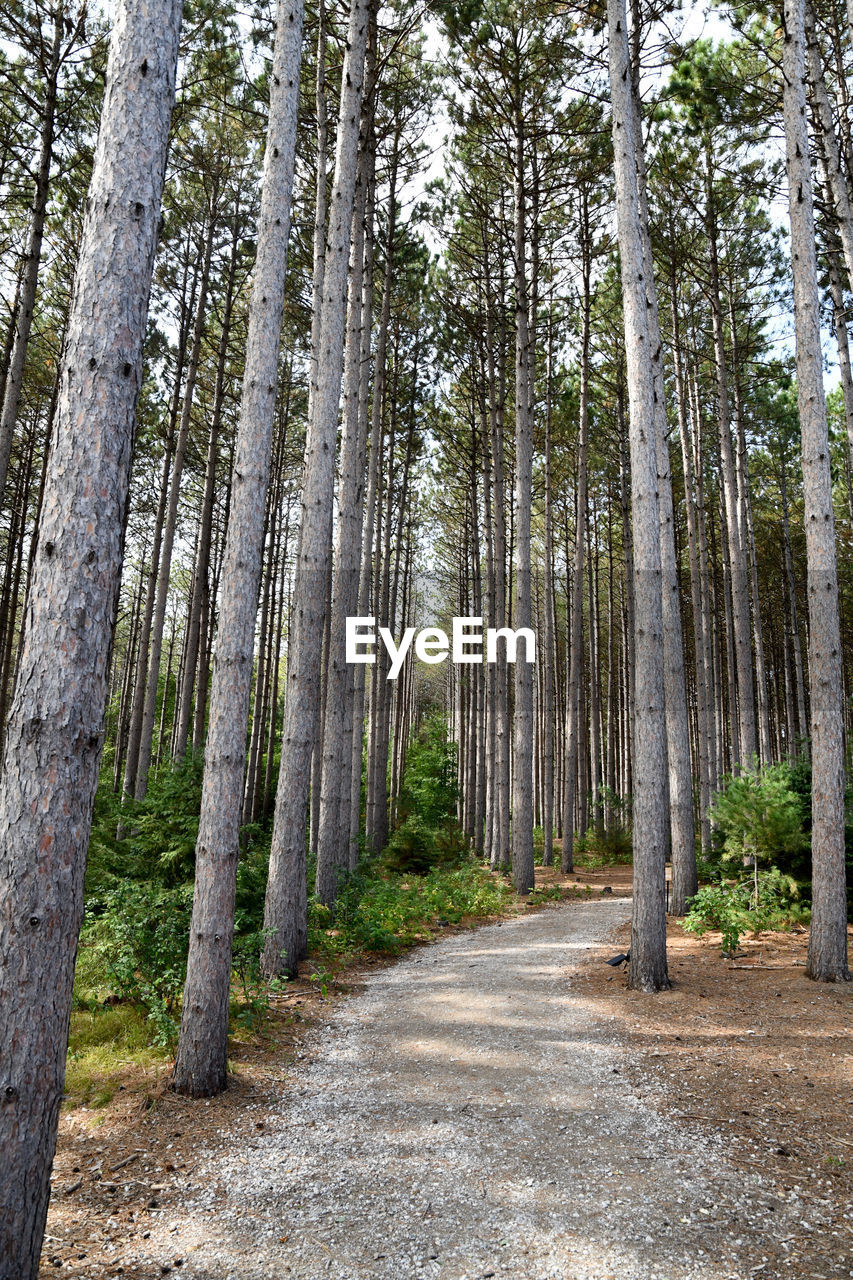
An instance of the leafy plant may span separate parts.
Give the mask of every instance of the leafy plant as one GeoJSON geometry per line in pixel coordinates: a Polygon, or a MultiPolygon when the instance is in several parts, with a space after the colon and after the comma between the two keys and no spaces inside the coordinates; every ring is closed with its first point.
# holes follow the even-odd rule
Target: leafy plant
{"type": "Polygon", "coordinates": [[[114,997],[141,1005],[154,1029],[154,1043],[164,1045],[174,1043],[179,1023],[174,1015],[185,982],[192,894],[192,885],[182,885],[172,888],[150,883],[128,881],[117,883],[90,904],[81,953],[83,960],[78,983],[88,982],[106,993],[106,998],[114,997]]]}
{"type": "Polygon", "coordinates": [[[721,841],[721,855],[724,863],[754,857],[758,863],[776,861],[781,857],[789,858],[802,851],[806,842],[803,826],[804,814],[801,798],[793,788],[790,765],[781,763],[751,770],[727,779],[712,808],[711,815],[721,841]]]}
{"type": "Polygon", "coordinates": [[[425,721],[408,752],[398,807],[400,822],[391,835],[382,859],[388,870],[405,874],[425,875],[431,867],[456,864],[470,856],[465,838],[455,819],[457,795],[456,774],[456,746],[448,737],[447,725],[443,716],[433,715],[425,721]]]}
{"type": "Polygon", "coordinates": [[[584,836],[575,842],[576,861],[581,865],[592,868],[619,863],[630,863],[632,859],[632,830],[618,822],[606,828],[590,827],[584,836]]]}
{"type": "Polygon", "coordinates": [[[785,927],[808,919],[808,910],[799,903],[799,891],[795,879],[774,867],[758,873],[756,878],[750,876],[703,886],[690,901],[683,927],[699,936],[713,929],[722,932],[722,951],[730,954],[737,950],[741,936],[745,933],[785,927]]]}
{"type": "Polygon", "coordinates": [[[466,917],[479,917],[500,914],[514,898],[513,888],[474,862],[456,867],[434,867],[424,876],[388,872],[375,866],[348,876],[338,897],[335,913],[315,901],[309,903],[309,950],[314,958],[341,958],[362,952],[394,954],[429,935],[438,921],[457,923],[466,917]]]}

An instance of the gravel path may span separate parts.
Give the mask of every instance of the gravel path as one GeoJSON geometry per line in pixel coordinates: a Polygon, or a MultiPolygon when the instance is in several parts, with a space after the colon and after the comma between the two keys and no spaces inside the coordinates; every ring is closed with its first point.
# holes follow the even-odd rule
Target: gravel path
{"type": "Polygon", "coordinates": [[[708,1280],[785,1275],[775,1242],[801,1227],[795,1202],[780,1199],[759,1179],[733,1170],[719,1147],[675,1129],[632,1092],[615,1031],[572,994],[571,975],[589,945],[604,939],[628,917],[629,903],[619,899],[563,906],[443,940],[372,976],[364,993],[337,1005],[332,1023],[315,1035],[279,1105],[255,1116],[257,1137],[247,1149],[224,1134],[197,1164],[178,1212],[152,1216],[147,1258],[183,1256],[182,1275],[200,1280],[321,1280],[404,1280],[420,1276],[451,1280],[507,1275],[514,1280],[708,1280]]]}

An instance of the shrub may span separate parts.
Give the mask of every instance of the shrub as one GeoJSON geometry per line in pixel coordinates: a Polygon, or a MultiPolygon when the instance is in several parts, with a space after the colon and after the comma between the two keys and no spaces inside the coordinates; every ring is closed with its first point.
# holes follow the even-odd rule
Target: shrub
{"type": "Polygon", "coordinates": [[[425,876],[380,873],[374,865],[348,875],[340,891],[334,913],[314,900],[309,906],[309,948],[312,954],[327,958],[340,957],[361,951],[395,954],[419,939],[438,921],[457,923],[464,918],[499,914],[515,898],[512,888],[479,865],[472,862],[458,867],[434,867],[425,876]]]}
{"type": "Polygon", "coordinates": [[[761,862],[787,863],[803,850],[807,842],[803,828],[804,812],[801,798],[793,788],[790,766],[786,762],[748,771],[726,779],[724,789],[716,797],[711,813],[712,820],[719,834],[722,860],[731,863],[749,857],[761,862]]]}
{"type": "Polygon", "coordinates": [[[631,828],[616,823],[607,828],[590,827],[584,836],[575,843],[576,859],[579,864],[591,867],[610,865],[617,863],[630,863],[632,859],[632,833],[631,828]]]}
{"type": "Polygon", "coordinates": [[[117,883],[89,904],[81,951],[81,964],[78,979],[78,1002],[95,993],[128,1001],[143,1007],[154,1029],[154,1042],[161,1045],[172,1044],[177,1037],[178,1023],[174,1013],[185,982],[193,885],[166,887],[153,883],[127,881],[117,883]]]}
{"type": "Polygon", "coordinates": [[[798,902],[799,890],[795,880],[774,866],[753,876],[703,886],[689,902],[683,928],[699,936],[711,930],[720,930],[722,934],[722,951],[730,954],[736,951],[742,934],[749,931],[756,934],[764,930],[781,928],[808,920],[808,911],[798,902]]]}
{"type": "Polygon", "coordinates": [[[456,745],[447,739],[447,725],[443,716],[435,715],[426,720],[408,751],[398,805],[399,824],[393,832],[383,856],[383,863],[389,871],[405,874],[425,875],[432,867],[457,864],[469,856],[465,838],[455,819],[457,796],[456,773],[456,745]]]}
{"type": "Polygon", "coordinates": [[[449,740],[446,719],[440,715],[433,715],[424,722],[407,752],[398,808],[398,813],[403,821],[415,814],[429,827],[438,827],[454,817],[458,795],[456,777],[456,744],[449,740]]]}

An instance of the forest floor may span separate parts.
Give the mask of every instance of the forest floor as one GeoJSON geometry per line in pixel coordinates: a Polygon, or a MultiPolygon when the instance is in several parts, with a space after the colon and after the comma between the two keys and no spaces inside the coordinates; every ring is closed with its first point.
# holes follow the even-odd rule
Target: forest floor
{"type": "MultiPolygon", "coordinates": [[[[73,1108],[62,1117],[42,1275],[149,1280],[172,1272],[199,1280],[312,1280],[329,1275],[348,1280],[507,1276],[516,1280],[708,1280],[853,1276],[853,1133],[849,1124],[851,990],[816,986],[803,977],[804,934],[767,935],[746,944],[736,967],[721,957],[714,935],[697,940],[670,924],[671,991],[653,999],[628,992],[624,975],[601,963],[626,942],[630,867],[580,874],[592,891],[588,900],[551,905],[472,931],[456,929],[393,964],[379,963],[343,974],[328,998],[305,976],[254,1040],[235,1047],[234,1082],[220,1099],[193,1103],[168,1093],[164,1080],[129,1069],[125,1086],[105,1109],[73,1108]]],[[[539,870],[540,883],[565,882],[554,872],[539,870]]]]}

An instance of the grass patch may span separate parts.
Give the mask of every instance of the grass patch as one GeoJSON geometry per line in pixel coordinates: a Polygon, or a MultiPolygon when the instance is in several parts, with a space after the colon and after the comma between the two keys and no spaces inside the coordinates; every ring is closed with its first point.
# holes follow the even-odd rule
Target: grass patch
{"type": "Polygon", "coordinates": [[[98,1009],[82,1009],[72,1012],[65,1082],[66,1106],[87,1106],[96,1108],[105,1107],[133,1073],[154,1071],[169,1060],[168,1050],[152,1043],[152,1028],[144,1010],[130,1004],[120,1004],[98,1009]]]}

